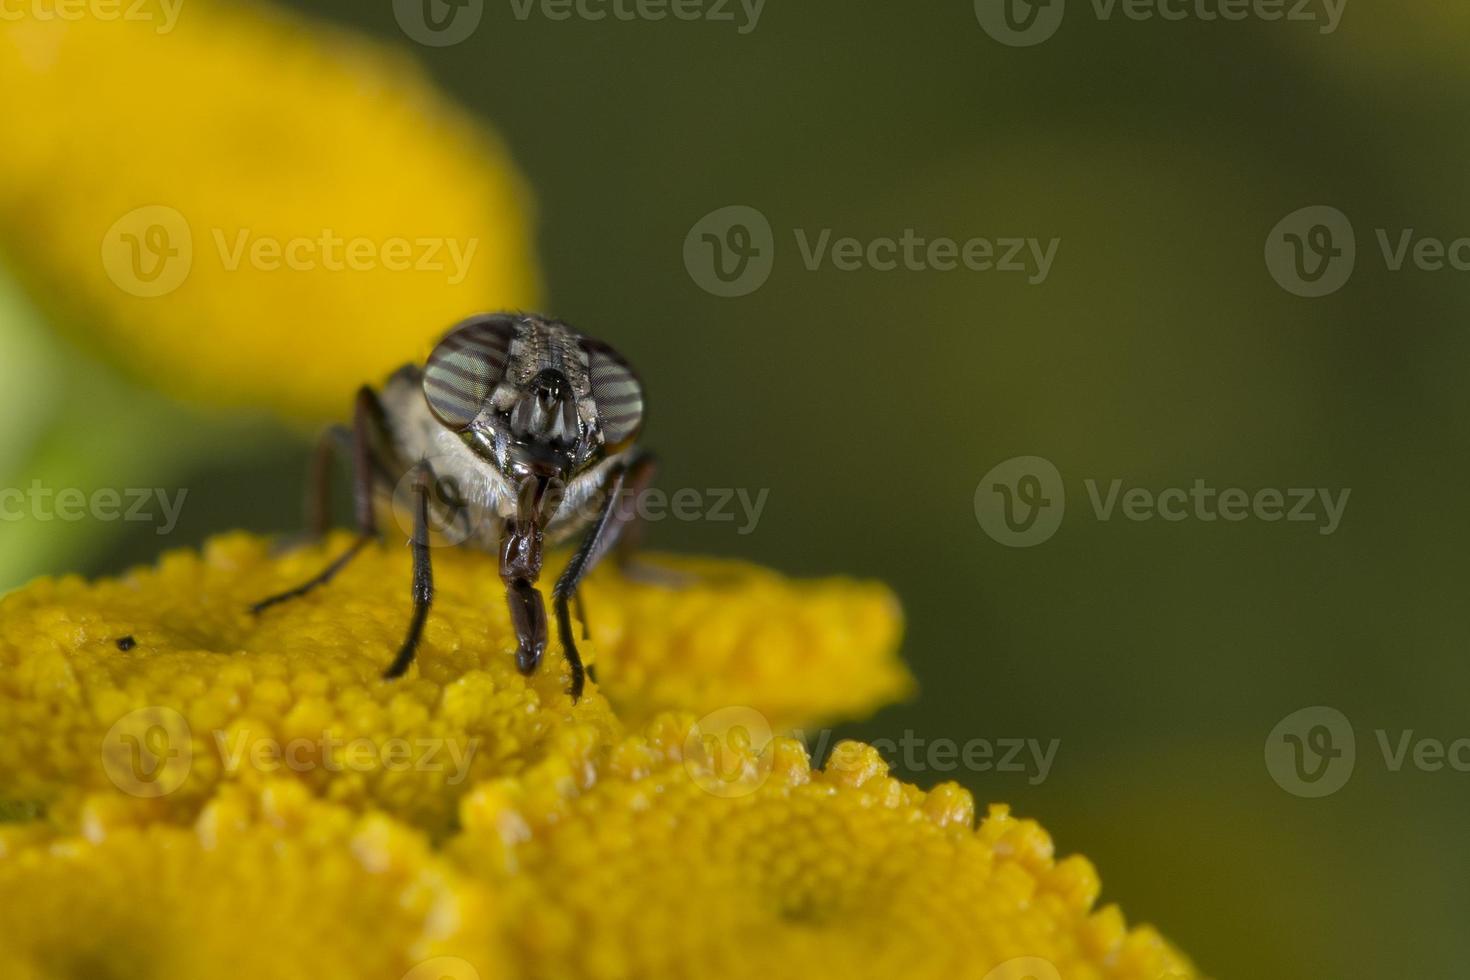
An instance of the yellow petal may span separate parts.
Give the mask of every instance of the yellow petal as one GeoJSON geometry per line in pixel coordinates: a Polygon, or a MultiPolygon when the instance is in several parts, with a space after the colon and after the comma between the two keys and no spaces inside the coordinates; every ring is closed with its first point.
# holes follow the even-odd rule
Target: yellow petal
{"type": "MultiPolygon", "coordinates": [[[[6,120],[6,152],[0,155],[0,246],[42,305],[61,315],[88,344],[168,391],[213,403],[273,407],[285,415],[316,421],[343,416],[355,387],[423,354],[432,339],[460,317],[481,309],[534,305],[537,287],[529,236],[528,195],[503,146],[484,126],[443,99],[412,62],[380,45],[255,4],[123,4],[153,15],[102,20],[73,5],[69,16],[9,16],[0,35],[0,117],[6,120]]],[[[45,3],[16,7],[17,14],[50,10],[45,3]]]]}

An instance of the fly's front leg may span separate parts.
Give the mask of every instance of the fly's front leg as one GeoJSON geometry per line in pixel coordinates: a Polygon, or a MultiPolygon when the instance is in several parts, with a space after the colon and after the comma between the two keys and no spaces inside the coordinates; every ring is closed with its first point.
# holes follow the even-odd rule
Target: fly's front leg
{"type": "Polygon", "coordinates": [[[413,558],[413,575],[412,586],[413,612],[406,636],[394,661],[384,673],[384,679],[394,679],[402,676],[413,661],[433,599],[434,591],[428,527],[428,502],[433,476],[427,464],[421,462],[414,467],[411,487],[414,511],[414,531],[410,542],[413,558]]]}
{"type": "MultiPolygon", "coordinates": [[[[303,596],[332,580],[377,534],[373,500],[373,481],[378,465],[373,446],[381,440],[384,427],[382,407],[371,388],[364,386],[357,393],[352,436],[353,485],[355,516],[359,537],[346,551],[315,576],[300,585],[257,602],[251,608],[252,613],[258,614],[277,604],[303,596]]],[[[324,464],[322,456],[330,452],[330,444],[325,443],[319,448],[315,468],[316,494],[320,502],[314,506],[313,523],[319,523],[321,531],[325,531],[325,475],[330,458],[324,464]]]]}
{"type": "Polygon", "coordinates": [[[559,636],[572,672],[570,692],[574,700],[580,697],[584,684],[584,669],[575,643],[570,606],[577,598],[579,585],[584,578],[618,540],[635,515],[635,509],[622,506],[625,488],[637,493],[646,487],[652,475],[653,461],[652,456],[644,455],[635,459],[625,467],[614,471],[610,477],[601,511],[556,583],[553,598],[559,636]]]}

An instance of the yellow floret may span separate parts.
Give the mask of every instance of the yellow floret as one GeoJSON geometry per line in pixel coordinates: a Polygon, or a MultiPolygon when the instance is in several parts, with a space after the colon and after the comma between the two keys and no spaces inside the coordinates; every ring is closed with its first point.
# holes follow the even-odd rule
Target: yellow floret
{"type": "Polygon", "coordinates": [[[456,320],[479,309],[535,306],[537,279],[530,241],[528,195],[503,146],[485,127],[443,98],[413,63],[387,48],[254,3],[123,4],[130,15],[100,19],[89,6],[72,4],[64,17],[42,0],[17,6],[0,31],[0,118],[5,119],[6,147],[0,158],[0,251],[45,308],[59,315],[88,345],[170,392],[217,404],[265,406],[307,421],[334,419],[346,411],[355,387],[425,353],[429,342],[456,320]]]}

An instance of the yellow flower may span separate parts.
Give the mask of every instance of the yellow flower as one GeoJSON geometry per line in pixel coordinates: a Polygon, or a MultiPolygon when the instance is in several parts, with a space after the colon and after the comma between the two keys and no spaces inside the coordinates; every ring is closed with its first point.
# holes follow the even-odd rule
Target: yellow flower
{"type": "Polygon", "coordinates": [[[0,34],[0,116],[6,120],[6,148],[0,156],[0,248],[36,297],[88,344],[170,392],[218,404],[272,406],[287,415],[313,421],[343,416],[356,386],[422,354],[433,336],[476,309],[534,306],[537,286],[529,239],[528,195],[503,146],[485,128],[441,97],[416,67],[384,47],[250,4],[158,3],[126,6],[152,16],[99,19],[88,5],[60,18],[44,3],[18,5],[32,16],[7,20],[0,34]]]}
{"type": "MultiPolygon", "coordinates": [[[[370,549],[326,588],[253,619],[248,602],[309,575],[349,537],[275,557],[262,539],[236,533],[113,581],[40,580],[0,601],[0,970],[7,977],[315,977],[483,980],[494,977],[974,977],[978,980],[1181,980],[1197,975],[1151,928],[1127,929],[1117,908],[1095,909],[1098,879],[1084,858],[1055,861],[1047,834],[997,805],[977,829],[970,794],[950,783],[926,792],[890,777],[875,748],[841,742],[824,771],[812,771],[804,748],[752,706],[660,715],[637,727],[617,719],[595,684],[575,706],[565,694],[566,663],[554,653],[530,679],[516,672],[492,557],[444,548],[436,552],[438,596],[416,668],[396,683],[377,676],[405,625],[408,557],[397,549],[370,549]]],[[[601,670],[725,671],[743,695],[781,688],[772,705],[795,716],[834,710],[826,695],[803,704],[773,667],[748,664],[775,651],[797,673],[808,644],[843,678],[834,643],[851,641],[855,622],[890,639],[898,632],[893,602],[875,586],[792,582],[737,563],[659,561],[688,577],[682,586],[633,585],[604,568],[590,608],[617,619],[601,670]],[[726,620],[753,622],[715,658],[694,652],[684,623],[708,614],[717,599],[726,620]]],[[[720,677],[644,691],[636,673],[626,692],[634,706],[686,697],[701,710],[720,688],[720,677]]],[[[892,678],[891,649],[856,662],[892,678]]]]}
{"type": "MultiPolygon", "coordinates": [[[[581,767],[624,730],[597,692],[572,705],[558,647],[529,679],[514,668],[514,640],[493,555],[448,548],[433,551],[437,595],[416,664],[404,680],[384,683],[379,676],[397,649],[409,616],[410,558],[406,547],[371,547],[319,592],[252,617],[251,602],[308,579],[353,540],[342,532],[321,544],[274,556],[265,540],[238,533],[214,539],[201,554],[183,550],[118,580],[42,579],[0,601],[0,715],[13,719],[13,730],[0,740],[0,795],[66,813],[84,790],[122,788],[152,812],[188,820],[221,782],[259,783],[272,776],[293,773],[328,798],[356,805],[371,804],[437,834],[451,826],[456,800],[478,780],[514,774],[548,756],[581,767]]],[[[632,719],[656,702],[702,712],[718,707],[722,679],[758,713],[796,721],[872,709],[906,677],[896,662],[897,608],[886,589],[837,581],[796,583],[742,563],[662,561],[688,578],[677,588],[627,583],[612,566],[598,569],[588,586],[587,617],[613,640],[601,657],[599,678],[616,685],[632,719]],[[718,644],[697,638],[698,619],[730,634],[718,644]]],[[[600,631],[584,652],[596,661],[600,631]]]]}

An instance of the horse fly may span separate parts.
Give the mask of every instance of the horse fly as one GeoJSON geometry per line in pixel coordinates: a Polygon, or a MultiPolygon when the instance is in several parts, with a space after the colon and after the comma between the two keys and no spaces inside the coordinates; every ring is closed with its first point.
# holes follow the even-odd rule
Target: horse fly
{"type": "Polygon", "coordinates": [[[575,701],[584,689],[584,669],[573,637],[571,608],[583,578],[622,536],[632,516],[620,500],[645,488],[652,475],[652,457],[635,445],[644,419],[643,387],[626,361],[608,345],[582,335],[565,323],[531,314],[481,314],[459,323],[436,345],[424,365],[405,365],[391,376],[380,393],[365,385],[357,392],[353,426],[329,429],[316,456],[311,524],[320,534],[328,523],[328,478],[335,450],[349,449],[352,462],[357,540],[313,579],[253,605],[255,614],[326,584],[385,528],[397,495],[406,490],[412,525],[412,611],[403,643],[382,676],[400,678],[413,661],[434,595],[430,550],[431,530],[441,542],[496,552],[517,643],[517,667],[528,675],[537,669],[548,643],[547,609],[537,585],[545,546],[587,532],[551,591],[559,636],[571,672],[569,693],[575,701]]]}

